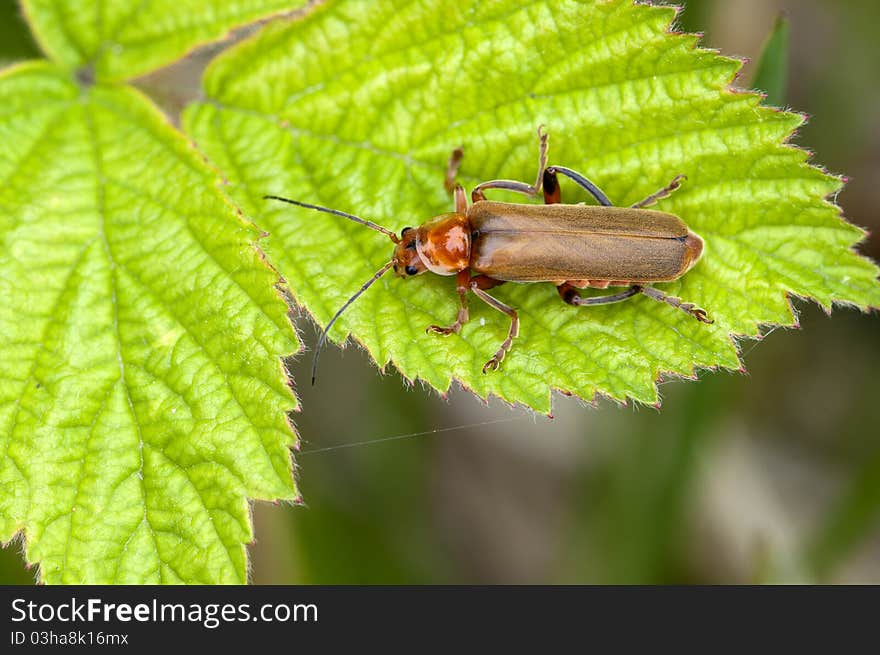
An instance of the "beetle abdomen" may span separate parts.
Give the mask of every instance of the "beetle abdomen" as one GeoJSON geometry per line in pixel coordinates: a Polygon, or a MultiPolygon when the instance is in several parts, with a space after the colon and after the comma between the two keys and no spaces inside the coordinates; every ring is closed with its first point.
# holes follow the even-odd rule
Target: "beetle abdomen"
{"type": "Polygon", "coordinates": [[[472,228],[471,269],[499,280],[523,282],[574,280],[600,280],[642,282],[672,281],[682,275],[700,254],[695,244],[700,241],[677,216],[656,211],[624,208],[575,205],[527,205],[478,201],[467,212],[472,228]]]}

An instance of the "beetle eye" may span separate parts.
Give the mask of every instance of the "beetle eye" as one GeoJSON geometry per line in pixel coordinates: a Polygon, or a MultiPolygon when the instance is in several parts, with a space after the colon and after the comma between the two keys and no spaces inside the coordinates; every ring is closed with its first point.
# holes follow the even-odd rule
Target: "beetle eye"
{"type": "Polygon", "coordinates": [[[403,237],[406,233],[408,231],[414,229],[411,227],[406,227],[401,230],[401,237],[403,237]]]}
{"type": "Polygon", "coordinates": [[[405,271],[408,275],[412,276],[417,274],[418,270],[415,266],[410,265],[406,265],[405,271]]]}

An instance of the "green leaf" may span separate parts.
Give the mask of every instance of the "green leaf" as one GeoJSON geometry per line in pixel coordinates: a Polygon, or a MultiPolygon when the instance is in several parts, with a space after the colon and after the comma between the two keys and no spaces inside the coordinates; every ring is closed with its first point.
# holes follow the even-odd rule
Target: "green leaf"
{"type": "MultiPolygon", "coordinates": [[[[561,303],[552,284],[506,285],[492,292],[520,312],[521,332],[501,371],[484,375],[480,368],[506,336],[507,318],[474,299],[470,321],[459,336],[444,338],[424,333],[426,325],[451,323],[458,307],[453,279],[428,275],[406,281],[386,276],[355,303],[330,334],[339,342],[350,332],[383,368],[390,361],[406,376],[445,391],[455,379],[482,397],[492,394],[548,412],[552,388],[590,399],[597,394],[657,402],[656,380],[664,373],[693,376],[700,367],[741,367],[732,335],[758,336],[761,324],[794,324],[789,294],[813,298],[828,310],[837,301],[864,307],[880,305],[877,268],[851,251],[864,232],[840,220],[839,208],[824,198],[839,191],[841,181],[806,163],[807,154],[785,143],[804,118],[760,106],[759,96],[727,89],[741,63],[695,47],[697,37],[669,32],[676,10],[617,1],[424,2],[346,0],[327,4],[300,21],[277,21],[215,60],[205,75],[205,101],[186,110],[185,127],[227,176],[229,194],[272,236],[263,243],[296,297],[322,324],[392,255],[388,240],[345,220],[261,199],[264,194],[277,194],[356,213],[397,231],[452,208],[442,183],[450,150],[465,146],[460,179],[468,186],[496,177],[533,181],[537,162],[536,126],[545,124],[551,135],[550,161],[576,169],[591,177],[618,205],[632,204],[685,173],[688,183],[659,207],[679,215],[706,240],[706,256],[684,279],[657,287],[708,309],[716,324],[702,325],[680,311],[640,296],[619,305],[576,308],[561,303]]],[[[562,188],[569,203],[584,199],[569,185],[562,188]]]]}
{"type": "Polygon", "coordinates": [[[788,48],[790,23],[786,15],[782,13],[777,18],[772,31],[764,45],[752,86],[765,92],[767,96],[766,101],[772,105],[781,106],[785,104],[788,67],[788,48]]]}
{"type": "Polygon", "coordinates": [[[28,561],[40,563],[42,581],[72,583],[245,582],[247,542],[252,538],[247,499],[296,498],[289,449],[295,440],[284,415],[295,406],[279,356],[296,348],[283,301],[273,287],[277,277],[253,245],[260,232],[240,218],[216,188],[216,174],[147,99],[129,87],[82,89],[49,63],[29,63],[6,71],[0,78],[0,242],[0,340],[0,541],[24,531],[28,561]]]}
{"type": "Polygon", "coordinates": [[[23,0],[24,10],[41,46],[50,58],[67,69],[90,68],[98,80],[108,81],[127,79],[143,74],[172,62],[201,44],[224,38],[233,28],[304,4],[287,0],[142,0],[82,3],[76,0],[23,0]]]}

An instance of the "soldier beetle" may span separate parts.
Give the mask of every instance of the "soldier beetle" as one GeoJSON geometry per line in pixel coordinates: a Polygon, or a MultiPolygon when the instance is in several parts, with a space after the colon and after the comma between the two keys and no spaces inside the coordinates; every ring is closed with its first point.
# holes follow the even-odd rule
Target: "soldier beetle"
{"type": "Polygon", "coordinates": [[[640,294],[680,309],[703,323],[713,323],[704,310],[654,288],[651,283],[672,281],[682,276],[697,263],[703,251],[703,240],[672,214],[645,209],[674,192],[685,177],[677,175],[670,184],[630,207],[615,207],[597,186],[579,173],[561,166],[547,166],[548,134],[539,127],[539,168],[535,184],[509,180],[494,180],[478,184],[471,193],[472,203],[469,207],[463,187],[454,182],[463,152],[457,148],[451,156],[446,176],[446,188],[454,194],[455,212],[435,216],[417,228],[405,227],[399,235],[377,224],[341,211],[272,195],[264,197],[343,217],[386,235],[395,245],[392,259],[371,277],[335,314],[321,334],[316,350],[312,374],[314,385],[318,359],[330,329],[343,312],[362,294],[391,268],[398,277],[411,278],[429,271],[444,276],[456,275],[460,305],[455,322],[448,326],[431,325],[426,330],[443,336],[459,332],[468,319],[468,292],[472,292],[484,302],[511,318],[507,337],[481,370],[497,370],[519,332],[518,312],[486,292],[506,282],[526,283],[547,282],[555,283],[562,301],[579,307],[619,302],[640,294]],[[570,179],[594,197],[599,205],[562,205],[558,174],[570,179]],[[490,201],[483,194],[489,189],[502,189],[533,197],[543,190],[544,206],[490,201]],[[584,298],[577,289],[627,287],[618,293],[584,298]]]}

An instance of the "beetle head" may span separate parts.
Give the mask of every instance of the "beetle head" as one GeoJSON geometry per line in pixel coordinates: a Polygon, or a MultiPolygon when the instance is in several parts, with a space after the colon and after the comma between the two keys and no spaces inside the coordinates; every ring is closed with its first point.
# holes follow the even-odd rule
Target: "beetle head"
{"type": "Polygon", "coordinates": [[[417,246],[417,241],[418,231],[410,226],[402,230],[399,241],[394,247],[393,266],[394,272],[397,276],[406,278],[415,276],[425,272],[428,270],[418,253],[417,246]]]}

